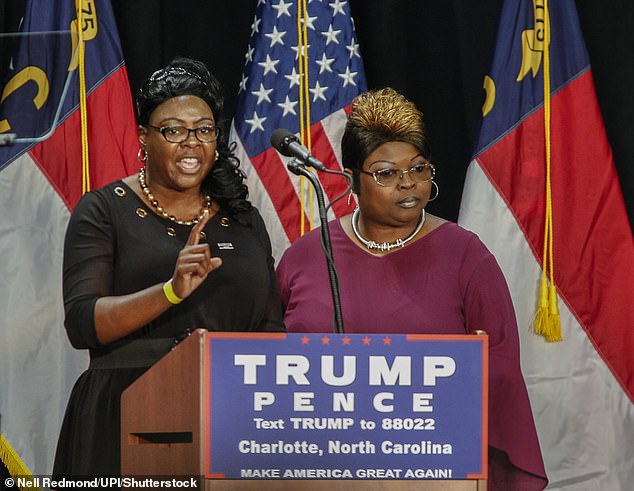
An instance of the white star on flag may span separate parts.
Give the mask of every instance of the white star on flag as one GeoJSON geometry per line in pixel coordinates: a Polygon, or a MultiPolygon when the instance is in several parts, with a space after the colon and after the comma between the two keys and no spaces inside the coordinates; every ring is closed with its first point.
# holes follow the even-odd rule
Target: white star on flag
{"type": "Polygon", "coordinates": [[[271,39],[271,43],[270,46],[271,48],[277,44],[280,43],[278,44],[284,45],[283,38],[282,40],[283,36],[287,33],[284,31],[278,31],[276,26],[273,26],[273,31],[270,33],[264,35],[270,39],[271,39]]]}
{"type": "MultiPolygon", "coordinates": [[[[364,71],[347,2],[336,0],[307,2],[307,12],[298,19],[298,2],[272,0],[257,5],[252,37],[249,42],[236,112],[229,141],[236,141],[236,153],[246,174],[250,200],[260,210],[270,235],[274,257],[279,258],[286,247],[300,236],[303,222],[307,231],[319,221],[315,201],[301,189],[299,178],[286,169],[287,158],[283,158],[270,145],[270,135],[276,128],[283,128],[300,135],[300,118],[310,118],[310,131],[304,126],[305,143],[316,157],[333,169],[341,169],[340,142],[346,119],[346,111],[355,96],[366,90],[364,71]],[[307,33],[307,39],[302,42],[298,39],[298,25],[307,33]]],[[[347,183],[340,176],[319,175],[327,202],[347,191],[347,183]]],[[[350,213],[353,208],[341,200],[334,203],[329,211],[330,219],[350,213]]]]}
{"type": "Polygon", "coordinates": [[[291,73],[288,75],[284,75],[285,78],[289,80],[290,84],[289,85],[289,89],[290,89],[296,85],[299,86],[300,84],[300,74],[296,71],[295,67],[293,67],[291,73]]]}
{"type": "Polygon", "coordinates": [[[308,90],[314,95],[312,102],[315,102],[320,99],[325,101],[326,100],[327,100],[324,94],[328,88],[327,86],[321,87],[319,83],[319,81],[317,81],[314,87],[308,90]]]}
{"type": "Polygon", "coordinates": [[[269,96],[269,94],[274,90],[272,89],[266,89],[263,85],[261,82],[258,91],[252,91],[251,93],[258,96],[258,99],[256,104],[260,104],[264,101],[269,102],[270,104],[271,100],[269,96]]]}
{"type": "Polygon", "coordinates": [[[283,108],[283,115],[281,116],[285,116],[290,113],[291,114],[296,115],[296,112],[294,108],[298,103],[298,101],[290,101],[290,100],[287,94],[283,103],[278,103],[277,105],[282,108],[283,108]]]}
{"type": "Polygon", "coordinates": [[[239,86],[239,92],[246,90],[246,86],[248,79],[248,77],[244,74],[243,73],[239,86]]]}
{"type": "Polygon", "coordinates": [[[346,71],[342,74],[338,74],[338,76],[342,78],[344,82],[343,81],[343,86],[345,87],[349,84],[356,85],[354,78],[357,74],[357,72],[352,72],[350,71],[350,67],[346,67],[346,71]]]}
{"type": "Polygon", "coordinates": [[[277,11],[277,18],[279,18],[283,15],[291,17],[291,15],[289,11],[290,6],[291,8],[292,2],[286,3],[282,0],[276,5],[274,5],[271,7],[277,11]]]}
{"type": "Polygon", "coordinates": [[[252,24],[251,25],[251,36],[255,35],[254,34],[259,32],[259,25],[261,21],[262,20],[258,18],[254,18],[254,20],[252,24]]]}
{"type": "Polygon", "coordinates": [[[316,64],[320,67],[319,73],[321,74],[325,71],[331,72],[332,73],[333,71],[331,67],[332,63],[334,63],[335,59],[328,59],[325,53],[323,54],[322,55],[321,60],[316,60],[316,64]]]}
{"type": "Polygon", "coordinates": [[[268,118],[264,117],[260,118],[257,113],[257,112],[254,111],[252,119],[248,119],[244,120],[251,126],[251,128],[250,132],[252,133],[256,130],[264,131],[263,123],[268,118]]]}
{"type": "MultiPolygon", "coordinates": [[[[315,30],[314,23],[317,17],[307,17],[305,21],[307,29],[315,30]]],[[[302,25],[304,22],[304,18],[301,19],[302,25]]]]}
{"type": "Polygon", "coordinates": [[[268,54],[266,56],[266,60],[263,62],[259,62],[258,65],[263,67],[264,69],[263,75],[265,75],[271,72],[275,73],[276,74],[278,73],[275,67],[279,62],[279,60],[272,60],[268,54]]]}
{"type": "Polygon", "coordinates": [[[253,61],[253,57],[254,51],[255,51],[253,47],[249,46],[245,55],[245,64],[250,62],[253,61]]]}
{"type": "Polygon", "coordinates": [[[324,35],[326,39],[326,45],[328,45],[332,42],[339,44],[337,37],[341,32],[341,30],[334,30],[332,25],[331,24],[326,32],[322,32],[322,35],[324,35]]]}
{"type": "Polygon", "coordinates": [[[351,44],[347,45],[346,44],[346,48],[349,52],[350,56],[350,58],[355,57],[360,57],[359,50],[359,45],[353,40],[351,44]]]}
{"type": "Polygon", "coordinates": [[[328,5],[333,9],[333,17],[337,15],[338,14],[346,15],[345,10],[344,12],[344,7],[347,3],[347,1],[334,0],[336,1],[328,5]]]}

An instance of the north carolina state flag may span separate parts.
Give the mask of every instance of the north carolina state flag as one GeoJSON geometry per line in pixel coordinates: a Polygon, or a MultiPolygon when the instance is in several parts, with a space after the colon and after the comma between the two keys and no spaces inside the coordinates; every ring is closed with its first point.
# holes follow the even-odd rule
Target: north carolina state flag
{"type": "Polygon", "coordinates": [[[543,0],[506,1],[503,6],[491,71],[484,84],[487,95],[479,140],[466,179],[459,223],[477,233],[499,260],[512,292],[520,330],[523,367],[550,484],[548,489],[619,491],[633,487],[632,442],[634,438],[634,250],[632,234],[595,94],[593,79],[573,0],[548,1],[550,20],[551,144],[554,251],[554,271],[564,341],[550,344],[530,331],[530,324],[537,305],[544,233],[546,180],[543,82],[544,24],[546,20],[543,0]]]}
{"type": "MultiPolygon", "coordinates": [[[[24,472],[23,466],[38,476],[50,474],[60,426],[72,384],[87,364],[87,355],[71,349],[63,326],[64,316],[62,297],[62,253],[65,229],[72,209],[82,194],[82,143],[80,126],[78,66],[73,56],[77,43],[76,1],[67,0],[32,0],[27,3],[20,31],[36,35],[19,37],[19,47],[12,60],[12,69],[3,88],[0,109],[0,133],[13,133],[18,138],[13,146],[0,146],[0,276],[3,285],[0,300],[0,408],[2,436],[0,454],[9,471],[24,472]]],[[[138,170],[136,132],[129,86],[111,6],[109,0],[82,0],[82,30],[85,41],[85,63],[90,184],[93,189],[138,170]]]]}

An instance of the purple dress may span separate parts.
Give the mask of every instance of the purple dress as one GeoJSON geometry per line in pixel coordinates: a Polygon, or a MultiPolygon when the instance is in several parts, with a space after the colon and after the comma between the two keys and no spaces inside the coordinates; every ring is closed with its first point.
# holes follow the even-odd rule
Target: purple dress
{"type": "MultiPolygon", "coordinates": [[[[547,481],[526,387],[520,369],[519,339],[514,310],[505,279],[494,257],[476,235],[450,222],[445,223],[410,245],[381,257],[375,256],[357,246],[345,233],[338,220],[329,223],[334,258],[340,282],[340,292],[344,330],[348,333],[396,333],[463,334],[482,329],[488,333],[490,345],[489,446],[489,489],[512,490],[541,490],[547,485],[547,481]]],[[[285,253],[276,270],[285,314],[287,332],[333,332],[333,309],[326,262],[321,247],[318,229],[299,238],[285,253]]]]}

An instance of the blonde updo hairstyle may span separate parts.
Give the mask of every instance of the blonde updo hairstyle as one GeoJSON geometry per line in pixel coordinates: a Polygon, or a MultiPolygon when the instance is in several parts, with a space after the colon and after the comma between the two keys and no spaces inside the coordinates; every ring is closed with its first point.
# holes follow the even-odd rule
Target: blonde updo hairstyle
{"type": "Polygon", "coordinates": [[[383,88],[358,95],[352,102],[351,112],[348,117],[341,144],[343,167],[352,171],[353,178],[353,191],[359,193],[359,173],[365,160],[372,152],[385,143],[396,141],[409,143],[419,150],[425,158],[429,159],[423,119],[423,115],[414,104],[392,88],[383,88]]]}

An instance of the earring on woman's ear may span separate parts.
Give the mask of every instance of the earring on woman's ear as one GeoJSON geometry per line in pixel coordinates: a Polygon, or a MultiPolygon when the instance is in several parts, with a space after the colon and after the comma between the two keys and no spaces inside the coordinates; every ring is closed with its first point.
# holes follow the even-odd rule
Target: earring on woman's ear
{"type": "Polygon", "coordinates": [[[348,193],[347,202],[348,207],[350,207],[352,202],[354,202],[356,206],[356,199],[352,190],[348,193]]]}
{"type": "Polygon", "coordinates": [[[142,163],[144,164],[147,162],[148,154],[147,156],[147,152],[143,147],[139,148],[137,155],[138,160],[142,163]]]}
{"type": "Polygon", "coordinates": [[[434,196],[429,198],[428,201],[429,202],[433,201],[438,197],[439,193],[439,188],[437,183],[433,180],[432,179],[431,184],[436,187],[435,188],[436,192],[434,196]]]}
{"type": "Polygon", "coordinates": [[[215,151],[215,160],[216,162],[219,158],[219,153],[217,149],[215,151]]]}

